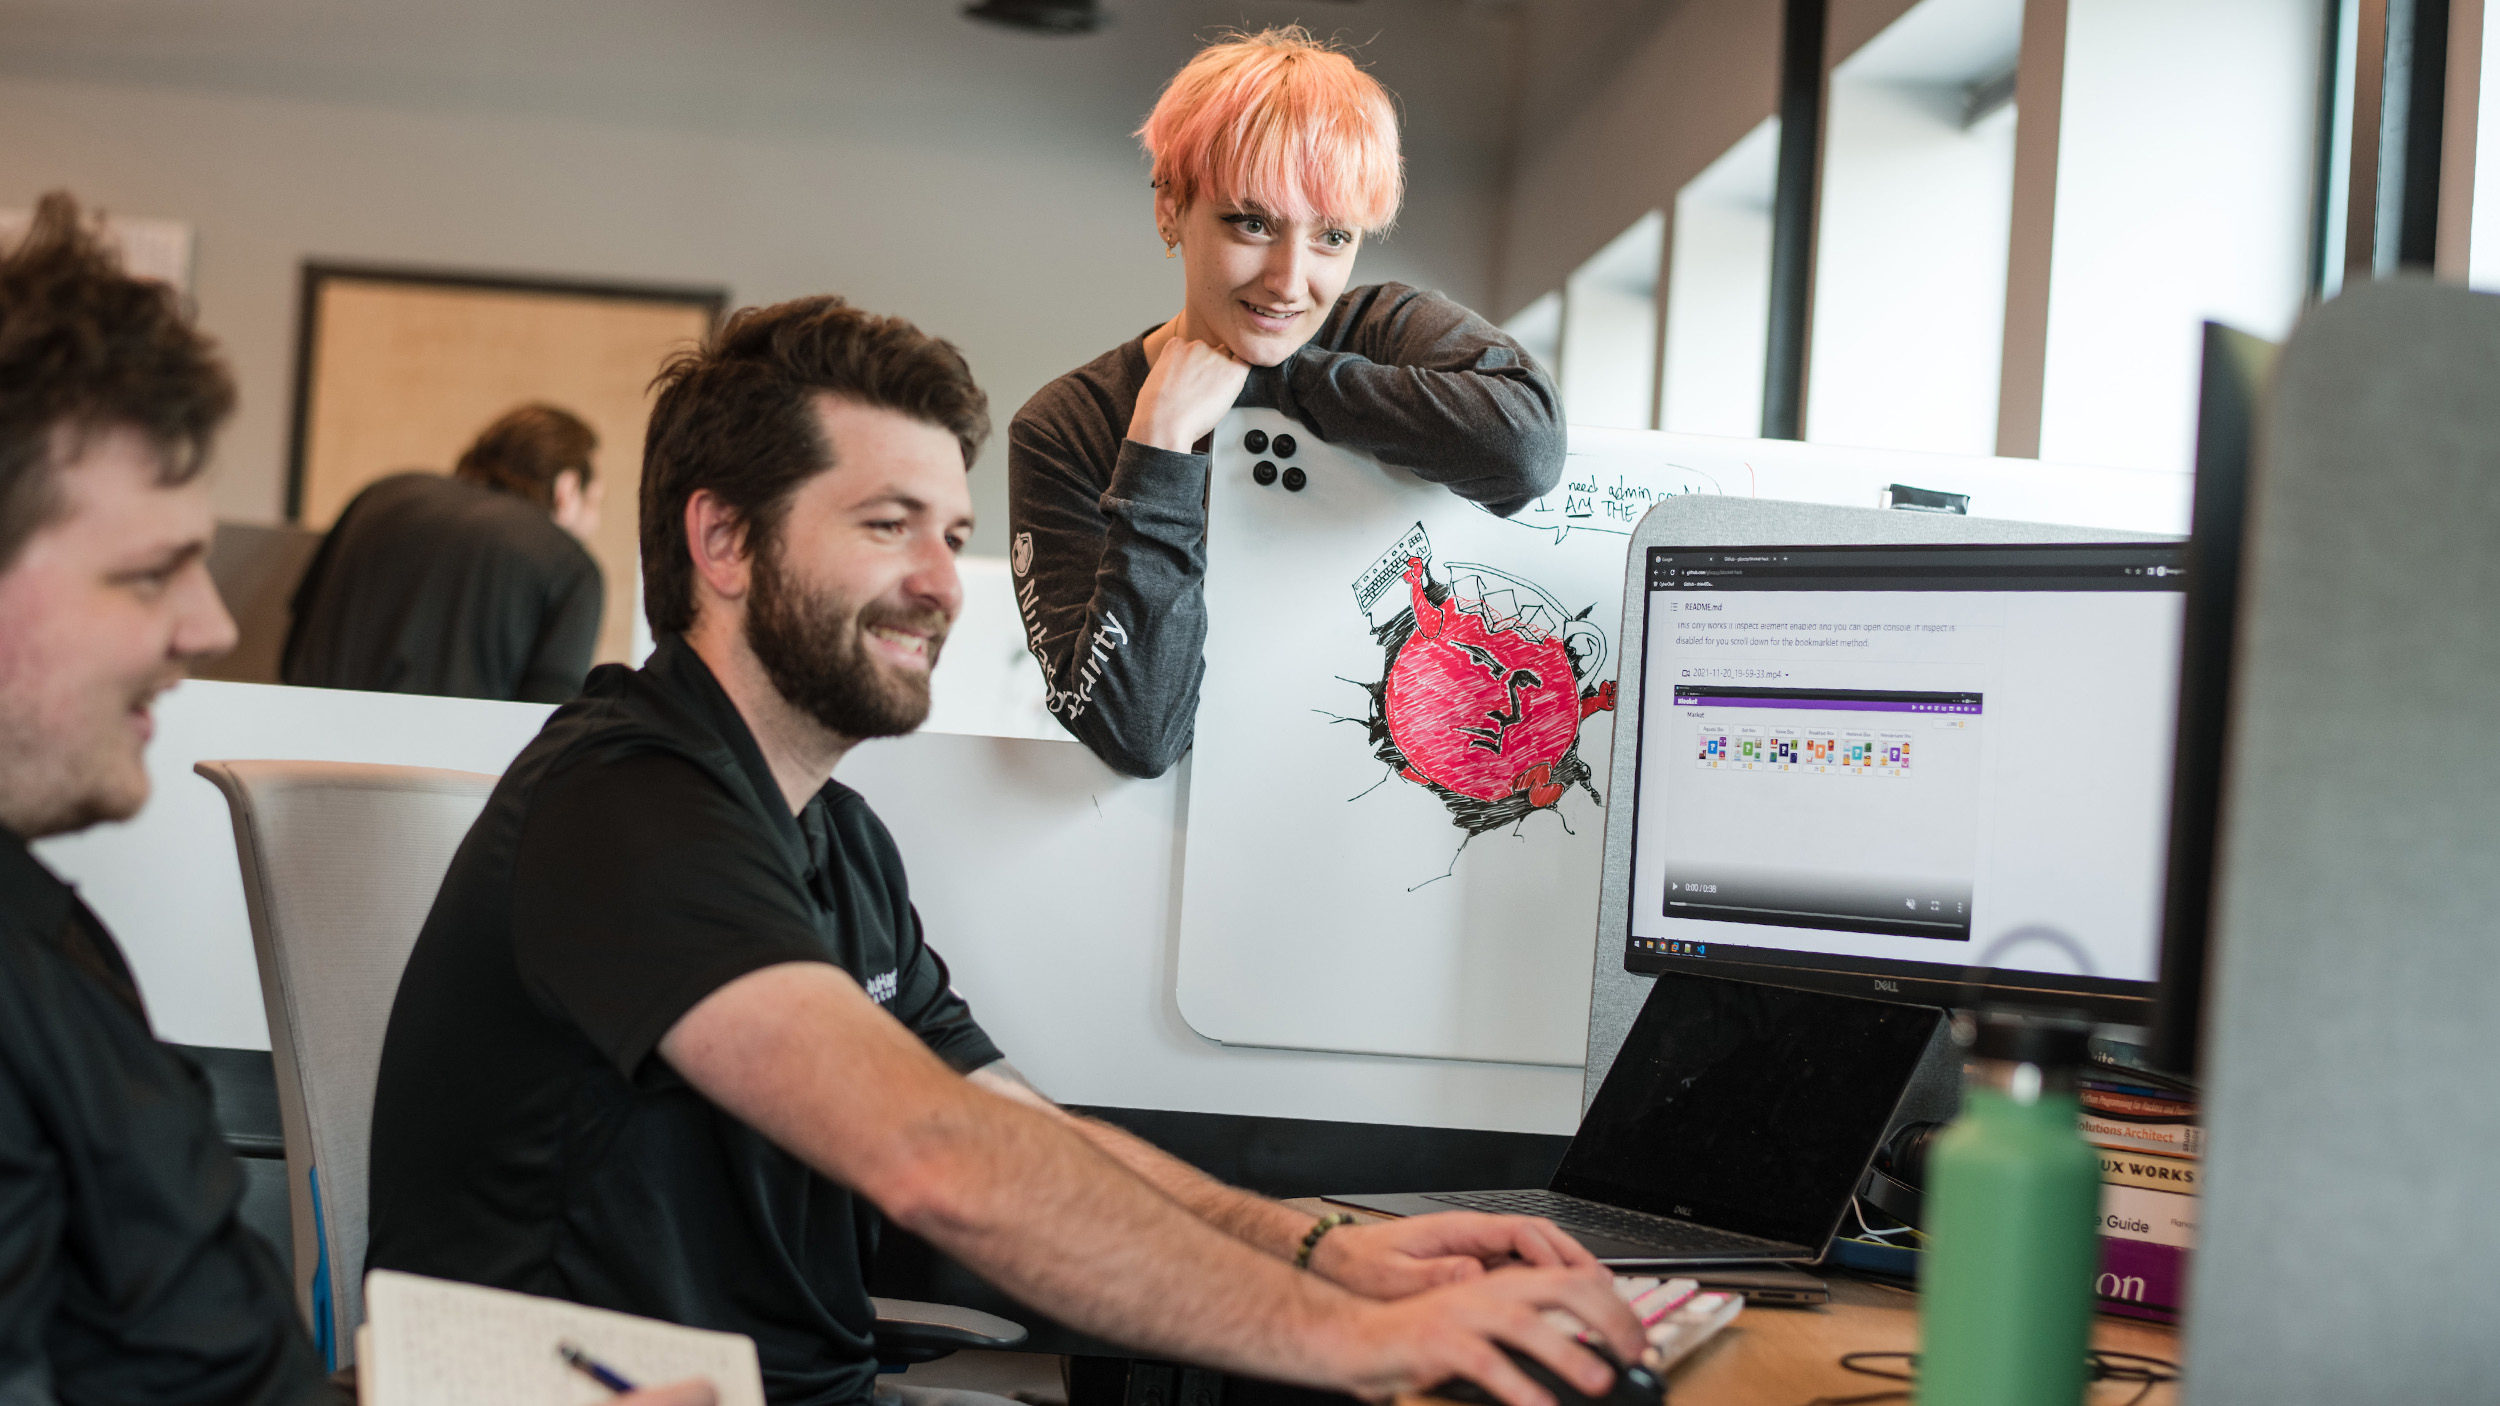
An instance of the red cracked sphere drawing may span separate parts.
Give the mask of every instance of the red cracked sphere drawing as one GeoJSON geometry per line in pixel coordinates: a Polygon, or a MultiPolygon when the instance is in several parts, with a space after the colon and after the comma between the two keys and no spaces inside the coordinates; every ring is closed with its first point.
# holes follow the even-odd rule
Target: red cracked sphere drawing
{"type": "Polygon", "coordinates": [[[1566,620],[1542,589],[1488,567],[1451,567],[1476,589],[1471,595],[1432,581],[1422,556],[1409,556],[1403,570],[1412,606],[1373,632],[1385,652],[1383,678],[1366,686],[1373,699],[1368,732],[1378,757],[1404,779],[1434,789],[1468,838],[1518,823],[1536,811],[1553,809],[1575,785],[1603,804],[1576,744],[1583,720],[1614,707],[1616,684],[1587,682],[1604,660],[1604,635],[1587,620],[1593,606],[1566,620]]]}

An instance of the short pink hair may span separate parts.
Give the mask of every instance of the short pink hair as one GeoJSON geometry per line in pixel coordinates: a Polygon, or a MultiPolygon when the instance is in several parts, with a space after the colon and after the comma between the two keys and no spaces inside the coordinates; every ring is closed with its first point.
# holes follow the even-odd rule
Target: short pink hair
{"type": "Polygon", "coordinates": [[[1372,234],[1388,229],[1403,198],[1403,174],[1395,110],[1388,92],[1346,55],[1322,44],[1297,24],[1233,38],[1204,48],[1171,80],[1138,134],[1152,162],[1152,181],[1185,209],[1202,195],[1296,220],[1331,219],[1372,234]]]}

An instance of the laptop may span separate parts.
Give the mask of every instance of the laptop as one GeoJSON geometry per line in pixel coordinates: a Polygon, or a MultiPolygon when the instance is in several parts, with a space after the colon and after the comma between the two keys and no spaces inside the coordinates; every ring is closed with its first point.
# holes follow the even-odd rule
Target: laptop
{"type": "Polygon", "coordinates": [[[1941,1010],[1676,972],[1661,974],[1547,1188],[1526,1190],[1328,1196],[1330,1203],[1394,1217],[1460,1209],[1547,1216],[1607,1264],[1625,1268],[1819,1259],[1836,1231],[1943,1016],[1941,1010]]]}

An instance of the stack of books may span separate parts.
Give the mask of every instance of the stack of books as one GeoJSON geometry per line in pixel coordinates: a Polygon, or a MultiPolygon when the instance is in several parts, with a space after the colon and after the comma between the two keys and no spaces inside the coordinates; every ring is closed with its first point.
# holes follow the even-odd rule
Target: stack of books
{"type": "Polygon", "coordinates": [[[2102,1174],[2102,1263],[2096,1287],[2104,1312],[2174,1323],[2185,1302],[2187,1261],[2193,1246],[2203,1135],[2194,1095],[2167,1079],[2107,1063],[2095,1063],[2079,1079],[2083,1135],[2098,1153],[2102,1174]]]}

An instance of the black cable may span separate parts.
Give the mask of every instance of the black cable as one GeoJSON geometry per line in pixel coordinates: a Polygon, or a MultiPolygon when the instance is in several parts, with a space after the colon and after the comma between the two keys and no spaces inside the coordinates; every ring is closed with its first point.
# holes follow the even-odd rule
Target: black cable
{"type": "MultiPolygon", "coordinates": [[[[2122,1406],[2138,1406],[2156,1385],[2179,1380],[2177,1363],[2143,1354],[2096,1348],[2087,1354],[2088,1382],[2134,1382],[2140,1387],[2122,1406]]],[[[1842,1355],[1838,1363],[1845,1371],[1882,1380],[1906,1383],[1915,1382],[1917,1355],[1909,1352],[1855,1352],[1842,1355]],[[1899,1370],[1872,1365],[1879,1362],[1899,1362],[1899,1370]]],[[[1870,1403],[1910,1399],[1911,1393],[1904,1389],[1891,1389],[1855,1396],[1815,1398],[1805,1406],[1866,1406],[1870,1403]]]]}

